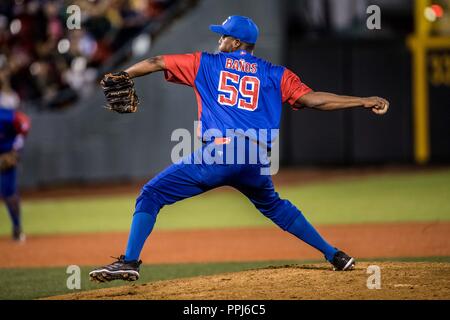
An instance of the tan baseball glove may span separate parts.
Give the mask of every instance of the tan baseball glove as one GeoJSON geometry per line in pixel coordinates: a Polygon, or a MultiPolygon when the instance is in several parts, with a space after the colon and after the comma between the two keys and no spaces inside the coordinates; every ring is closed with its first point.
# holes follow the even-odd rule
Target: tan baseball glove
{"type": "Polygon", "coordinates": [[[17,166],[19,159],[19,155],[17,151],[13,150],[11,150],[11,151],[0,154],[0,171],[4,171],[14,167],[17,166]]]}

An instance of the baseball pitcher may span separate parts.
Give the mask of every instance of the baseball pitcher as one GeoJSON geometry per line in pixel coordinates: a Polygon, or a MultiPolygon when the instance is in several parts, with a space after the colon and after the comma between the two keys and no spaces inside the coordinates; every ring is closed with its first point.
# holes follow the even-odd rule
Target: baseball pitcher
{"type": "Polygon", "coordinates": [[[24,144],[24,140],[30,128],[30,118],[20,111],[8,109],[0,105],[0,180],[1,182],[0,186],[1,194],[4,200],[13,226],[12,237],[14,241],[21,242],[25,241],[25,235],[22,230],[20,200],[17,188],[17,167],[19,160],[19,153],[24,144]]]}
{"type": "Polygon", "coordinates": [[[139,279],[140,253],[154,226],[157,215],[162,207],[224,185],[231,186],[244,194],[260,212],[280,227],[320,251],[336,270],[352,270],[356,261],[344,252],[329,244],[306,219],[300,210],[289,201],[281,198],[275,191],[270,175],[261,174],[261,169],[269,164],[268,157],[276,134],[259,135],[262,130],[271,131],[279,128],[282,104],[287,103],[296,109],[311,108],[328,111],[356,107],[366,108],[378,115],[386,114],[389,106],[388,101],[378,97],[360,98],[313,91],[295,74],[285,67],[276,65],[253,55],[259,32],[257,26],[250,18],[241,16],[229,16],[223,24],[210,26],[210,30],[220,35],[218,53],[197,52],[186,54],[157,56],[140,62],[123,71],[105,75],[101,83],[110,109],[122,113],[135,112],[139,101],[137,97],[132,79],[162,70],[167,81],[190,86],[194,89],[198,105],[198,116],[200,123],[198,134],[204,145],[182,160],[168,167],[145,185],[136,201],[126,252],[111,264],[96,269],[89,273],[91,280],[102,282],[119,279],[133,281],[139,279]],[[246,160],[254,144],[265,147],[268,153],[259,153],[255,161],[234,161],[242,156],[246,160]],[[242,139],[244,143],[236,142],[242,139]]]}

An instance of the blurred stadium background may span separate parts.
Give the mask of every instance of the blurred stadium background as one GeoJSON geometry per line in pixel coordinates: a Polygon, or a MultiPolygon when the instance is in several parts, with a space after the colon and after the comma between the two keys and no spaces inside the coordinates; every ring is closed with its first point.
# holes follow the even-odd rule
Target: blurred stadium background
{"type": "MultiPolygon", "coordinates": [[[[404,0],[141,0],[5,0],[0,2],[0,105],[4,108],[19,108],[31,117],[32,128],[23,150],[18,179],[22,196],[24,228],[29,240],[20,247],[9,242],[10,224],[5,208],[0,211],[0,247],[8,262],[3,264],[1,298],[32,298],[66,292],[64,266],[70,264],[90,265],[91,259],[77,261],[75,256],[58,259],[68,253],[64,246],[49,252],[42,242],[46,236],[57,244],[59,236],[81,234],[117,232],[125,242],[135,197],[141,184],[170,164],[171,132],[177,128],[186,128],[193,133],[197,111],[194,94],[189,88],[165,83],[161,74],[136,79],[136,84],[141,103],[138,113],[123,116],[103,110],[104,97],[97,80],[106,72],[116,71],[145,58],[161,54],[216,50],[218,38],[208,30],[208,25],[219,23],[232,14],[248,15],[257,23],[261,32],[255,54],[294,70],[313,90],[360,96],[382,95],[392,103],[387,116],[377,117],[361,110],[324,113],[309,110],[292,112],[287,106],[283,112],[281,132],[281,172],[274,179],[280,186],[280,193],[300,206],[313,223],[321,225],[422,222],[437,223],[447,233],[450,210],[450,0],[404,0]],[[366,25],[369,4],[381,7],[381,30],[370,30],[366,25]],[[44,261],[50,256],[58,262],[53,265],[61,269],[34,269],[33,275],[40,274],[35,290],[29,284],[25,267],[49,267],[44,261]],[[76,4],[81,10],[81,29],[70,30],[66,25],[71,13],[66,8],[76,4]]],[[[241,196],[231,192],[212,193],[166,208],[157,225],[157,230],[176,230],[256,228],[273,228],[241,196]]],[[[150,266],[153,270],[150,280],[241,269],[265,264],[195,265],[181,268],[176,259],[156,259],[157,263],[176,262],[169,267],[150,266]]],[[[417,253],[417,257],[448,259],[450,244],[448,235],[435,251],[417,253]]],[[[110,252],[85,248],[91,255],[104,255],[106,263],[110,252]]],[[[290,253],[265,260],[297,260],[290,253]]],[[[187,251],[185,262],[201,262],[188,256],[195,251],[187,251]]],[[[111,249],[124,248],[124,241],[111,249]]],[[[415,256],[404,251],[405,258],[415,256]]],[[[83,289],[96,287],[88,283],[83,289]]],[[[313,255],[307,259],[321,259],[313,255]]]]}

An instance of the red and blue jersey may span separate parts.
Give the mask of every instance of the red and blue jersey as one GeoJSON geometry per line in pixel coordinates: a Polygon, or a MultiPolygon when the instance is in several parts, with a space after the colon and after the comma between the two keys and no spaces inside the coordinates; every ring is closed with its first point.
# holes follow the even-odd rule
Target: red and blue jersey
{"type": "Polygon", "coordinates": [[[0,153],[8,152],[12,150],[17,136],[20,135],[26,136],[30,128],[30,121],[28,117],[22,112],[8,109],[0,108],[0,153]]]}
{"type": "MultiPolygon", "coordinates": [[[[165,68],[165,77],[168,81],[193,87],[196,95],[198,106],[198,118],[201,123],[201,132],[197,133],[203,137],[208,130],[215,129],[225,137],[228,129],[234,130],[239,129],[251,136],[251,132],[265,129],[269,132],[268,144],[276,138],[270,135],[271,129],[279,129],[282,104],[287,101],[293,107],[298,98],[308,93],[312,90],[301,81],[299,77],[285,67],[276,65],[257,57],[243,50],[230,53],[214,53],[198,52],[190,54],[170,55],[164,55],[165,68]]],[[[257,136],[249,138],[261,140],[257,136]]]]}

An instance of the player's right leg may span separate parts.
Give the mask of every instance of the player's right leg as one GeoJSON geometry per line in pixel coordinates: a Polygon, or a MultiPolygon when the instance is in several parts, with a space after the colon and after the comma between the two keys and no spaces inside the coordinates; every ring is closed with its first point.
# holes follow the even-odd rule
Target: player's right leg
{"type": "MultiPolygon", "coordinates": [[[[103,282],[118,279],[133,281],[139,279],[139,257],[145,242],[152,231],[158,214],[162,207],[176,202],[202,193],[218,186],[222,185],[226,176],[226,166],[218,165],[195,164],[192,160],[189,164],[179,163],[171,165],[151,180],[145,185],[136,201],[135,210],[133,217],[126,250],[125,255],[120,256],[117,261],[109,265],[95,269],[90,274],[91,280],[103,282]]],[[[191,159],[203,150],[201,149],[191,155],[191,159]]]]}
{"type": "Polygon", "coordinates": [[[355,263],[354,259],[329,244],[307,220],[300,210],[289,201],[280,198],[277,192],[275,192],[271,177],[260,174],[260,168],[257,166],[245,166],[245,171],[235,179],[233,186],[247,196],[257,209],[281,228],[295,236],[323,253],[327,261],[331,263],[335,270],[349,270],[353,268],[355,263]]]}

